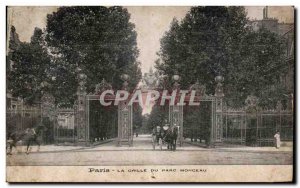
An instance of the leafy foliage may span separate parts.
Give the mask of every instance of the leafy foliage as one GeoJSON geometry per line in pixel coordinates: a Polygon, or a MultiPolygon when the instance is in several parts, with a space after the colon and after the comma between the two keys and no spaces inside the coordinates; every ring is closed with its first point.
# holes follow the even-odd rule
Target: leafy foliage
{"type": "MultiPolygon", "coordinates": [[[[161,40],[161,48],[159,52],[160,59],[156,63],[156,68],[163,74],[167,75],[170,81],[171,76],[177,71],[181,77],[181,88],[187,88],[198,79],[201,83],[206,85],[208,93],[214,94],[215,85],[214,80],[214,76],[221,75],[225,77],[224,86],[225,98],[230,106],[242,106],[247,95],[253,94],[258,96],[262,99],[260,105],[273,105],[270,101],[275,101],[276,96],[266,96],[266,86],[271,86],[277,84],[281,74],[284,73],[283,68],[286,64],[283,60],[284,54],[284,47],[282,39],[279,36],[264,29],[257,32],[252,31],[248,24],[245,11],[243,7],[192,7],[180,24],[175,18],[171,24],[170,29],[161,40]],[[266,98],[271,98],[268,102],[264,102],[266,98]]],[[[283,93],[276,93],[277,96],[283,93]]]]}
{"type": "Polygon", "coordinates": [[[32,103],[38,101],[44,91],[48,90],[45,83],[48,81],[48,72],[50,65],[51,60],[44,45],[43,38],[43,33],[41,29],[35,27],[35,30],[30,42],[30,43],[21,42],[17,42],[18,44],[17,46],[16,41],[11,40],[9,48],[14,50],[10,52],[8,60],[10,61],[11,68],[8,65],[7,69],[11,69],[7,72],[7,77],[8,89],[14,97],[20,97],[24,99],[28,103],[32,103]]]}
{"type": "MultiPolygon", "coordinates": [[[[134,24],[129,22],[130,16],[126,9],[119,7],[82,7],[60,7],[57,11],[47,15],[47,24],[45,32],[40,29],[36,28],[30,43],[20,42],[14,27],[11,28],[13,34],[9,43],[10,52],[8,56],[8,65],[13,64],[12,69],[7,69],[8,88],[15,97],[21,97],[29,103],[36,101],[40,101],[42,94],[47,91],[55,97],[55,102],[61,107],[72,107],[75,101],[78,84],[78,69],[80,68],[83,73],[87,75],[87,93],[93,93],[96,84],[100,83],[103,78],[112,84],[114,89],[120,89],[123,81],[120,78],[121,74],[126,73],[130,75],[129,86],[133,91],[141,77],[140,65],[137,61],[138,51],[136,41],[136,33],[134,30],[134,24]]],[[[115,121],[116,117],[111,117],[118,115],[113,111],[109,111],[105,109],[93,108],[97,114],[94,124],[90,125],[96,127],[91,134],[91,137],[101,137],[101,139],[112,136],[108,130],[110,126],[115,126],[115,121]]],[[[139,107],[136,111],[134,118],[135,127],[140,126],[142,119],[142,111],[139,107]]]]}
{"type": "MultiPolygon", "coordinates": [[[[123,81],[119,77],[124,73],[130,74],[129,86],[132,91],[135,88],[141,77],[141,70],[137,61],[138,51],[136,41],[136,34],[133,24],[129,22],[130,16],[126,9],[119,7],[79,7],[62,7],[56,12],[47,16],[47,35],[46,40],[55,55],[55,69],[54,74],[57,80],[53,83],[57,89],[54,96],[60,101],[61,105],[72,105],[76,96],[76,89],[78,85],[77,74],[77,69],[80,68],[83,73],[87,75],[87,93],[93,93],[96,84],[100,83],[103,78],[112,84],[114,89],[121,89],[123,81]]],[[[93,137],[109,137],[107,129],[115,125],[110,120],[118,114],[102,110],[98,119],[96,118],[95,132],[91,133],[93,137]]],[[[141,123],[142,112],[139,108],[135,113],[134,118],[134,126],[138,127],[141,123]]],[[[94,110],[98,111],[98,107],[94,110]]]]}
{"type": "Polygon", "coordinates": [[[100,7],[62,7],[56,12],[47,16],[47,35],[46,40],[52,51],[56,56],[57,66],[55,75],[58,77],[56,84],[64,83],[67,89],[62,89],[57,91],[56,96],[63,96],[66,98],[72,98],[72,95],[76,89],[77,82],[75,82],[76,70],[79,66],[87,76],[87,92],[93,92],[96,84],[100,82],[104,78],[113,84],[113,88],[117,89],[121,88],[122,81],[119,76],[124,73],[131,75],[130,87],[134,88],[141,78],[141,72],[137,61],[138,51],[136,44],[136,34],[133,24],[129,22],[130,16],[126,9],[119,7],[100,7]]]}
{"type": "Polygon", "coordinates": [[[87,76],[87,89],[88,93],[93,92],[96,84],[100,82],[103,78],[112,83],[115,89],[121,88],[122,81],[119,76],[124,73],[130,74],[131,78],[129,82],[131,89],[135,88],[141,77],[140,65],[137,61],[138,51],[136,44],[136,34],[133,24],[129,22],[130,16],[126,9],[119,7],[60,7],[58,11],[48,15],[46,32],[44,34],[41,29],[36,29],[30,43],[23,42],[19,42],[14,26],[12,29],[12,36],[8,47],[13,51],[9,54],[8,63],[13,61],[13,71],[8,71],[8,81],[9,85],[8,89],[12,91],[13,95],[24,98],[29,101],[40,99],[42,90],[47,90],[55,96],[57,104],[68,107],[72,106],[76,97],[76,92],[78,84],[77,75],[78,66],[87,76]]]}
{"type": "Polygon", "coordinates": [[[211,102],[203,102],[202,101],[201,106],[187,106],[183,108],[183,136],[184,138],[188,138],[192,141],[199,139],[204,140],[208,144],[210,140],[210,129],[212,118],[212,113],[207,113],[212,111],[211,110],[211,102]]]}
{"type": "Polygon", "coordinates": [[[168,106],[162,106],[156,105],[152,107],[152,110],[149,116],[147,124],[148,130],[152,130],[155,127],[159,126],[163,126],[166,120],[168,120],[168,106]]]}
{"type": "Polygon", "coordinates": [[[137,104],[137,106],[136,104],[133,108],[133,131],[135,132],[139,132],[140,128],[141,130],[143,119],[142,112],[142,108],[141,106],[137,104]]]}

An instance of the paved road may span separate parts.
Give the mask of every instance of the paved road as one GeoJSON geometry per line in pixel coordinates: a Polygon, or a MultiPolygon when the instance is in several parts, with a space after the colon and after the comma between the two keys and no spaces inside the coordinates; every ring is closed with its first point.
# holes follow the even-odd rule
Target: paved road
{"type": "Polygon", "coordinates": [[[114,142],[107,143],[99,146],[88,148],[74,148],[73,150],[57,151],[48,151],[34,152],[28,155],[23,153],[19,154],[15,154],[11,156],[7,156],[7,164],[10,165],[86,165],[202,165],[206,164],[210,165],[217,164],[225,164],[223,165],[234,164],[254,165],[263,164],[292,164],[293,159],[293,155],[291,151],[261,151],[228,149],[219,149],[221,148],[210,149],[202,148],[187,144],[183,147],[178,148],[176,152],[166,150],[165,147],[163,151],[157,150],[153,151],[149,136],[142,136],[134,139],[134,147],[116,147],[114,142]]]}

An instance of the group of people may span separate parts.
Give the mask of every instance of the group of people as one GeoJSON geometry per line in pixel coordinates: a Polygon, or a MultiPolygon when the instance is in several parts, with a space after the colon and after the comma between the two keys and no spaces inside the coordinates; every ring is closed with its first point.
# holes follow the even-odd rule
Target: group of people
{"type": "Polygon", "coordinates": [[[161,139],[163,140],[165,138],[167,130],[169,129],[169,127],[167,124],[162,127],[158,126],[157,126],[153,128],[152,133],[152,137],[156,139],[154,141],[157,143],[159,143],[160,138],[161,139]]]}
{"type": "MultiPolygon", "coordinates": [[[[169,140],[166,140],[167,135],[170,131],[168,130],[171,130],[168,124],[165,124],[163,127],[157,126],[153,128],[152,133],[152,137],[153,149],[155,149],[155,144],[162,146],[162,142],[166,142],[169,140]]],[[[274,140],[275,146],[278,150],[279,149],[281,145],[280,132],[278,131],[277,130],[274,136],[274,140]]],[[[176,138],[177,140],[177,136],[176,134],[176,138]]]]}
{"type": "Polygon", "coordinates": [[[163,143],[167,143],[167,149],[173,150],[174,151],[176,150],[176,146],[178,134],[178,127],[174,125],[175,126],[168,126],[170,125],[166,123],[164,126],[157,126],[153,128],[152,133],[152,139],[153,149],[155,149],[155,146],[156,144],[160,146],[160,149],[162,149],[162,147],[163,143]]]}

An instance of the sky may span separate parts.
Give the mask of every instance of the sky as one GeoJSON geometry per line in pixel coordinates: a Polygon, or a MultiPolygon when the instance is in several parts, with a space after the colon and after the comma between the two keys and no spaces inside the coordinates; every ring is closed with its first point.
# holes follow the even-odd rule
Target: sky
{"type": "MultiPolygon", "coordinates": [[[[154,66],[154,61],[158,58],[156,54],[160,48],[160,40],[168,29],[172,20],[175,16],[179,21],[183,18],[190,8],[191,7],[177,6],[150,6],[138,7],[132,6],[130,7],[126,7],[131,15],[131,22],[135,24],[135,29],[137,33],[137,43],[140,53],[138,60],[141,62],[141,68],[143,73],[148,72],[150,68],[154,66]]],[[[18,34],[21,41],[29,41],[33,33],[35,27],[45,28],[46,24],[46,15],[57,10],[57,7],[49,7],[45,6],[41,7],[35,6],[37,7],[12,7],[8,8],[8,24],[15,26],[18,34]]],[[[274,17],[280,20],[278,22],[286,22],[290,23],[294,21],[293,14],[293,7],[269,7],[269,17],[274,17]]],[[[264,6],[252,6],[250,7],[246,7],[246,10],[250,19],[262,19],[264,6]]]]}

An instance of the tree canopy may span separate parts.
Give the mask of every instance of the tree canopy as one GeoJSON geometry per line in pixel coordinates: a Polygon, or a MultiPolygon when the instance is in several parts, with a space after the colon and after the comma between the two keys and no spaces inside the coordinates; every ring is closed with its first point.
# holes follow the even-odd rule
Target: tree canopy
{"type": "Polygon", "coordinates": [[[26,99],[26,101],[39,100],[43,91],[46,90],[54,96],[58,105],[68,107],[72,107],[76,98],[76,92],[78,85],[78,70],[87,75],[87,93],[93,93],[97,83],[100,83],[103,78],[112,84],[114,89],[120,89],[123,82],[120,77],[124,72],[130,75],[129,86],[131,89],[135,88],[141,77],[140,63],[137,61],[138,51],[136,40],[137,33],[134,30],[134,25],[129,21],[130,15],[126,9],[121,7],[107,7],[95,6],[93,7],[76,6],[72,7],[60,7],[57,11],[47,15],[47,23],[45,31],[36,28],[30,42],[19,42],[14,26],[12,29],[12,34],[9,47],[11,52],[8,58],[8,62],[12,62],[13,66],[12,71],[8,71],[8,89],[12,91],[13,95],[19,97],[26,99]]]}
{"type": "MultiPolygon", "coordinates": [[[[16,97],[20,97],[24,99],[26,103],[40,102],[42,95],[46,92],[52,94],[58,107],[71,107],[75,104],[77,88],[79,84],[78,76],[80,72],[87,75],[87,93],[94,93],[95,86],[104,79],[112,84],[114,90],[121,89],[123,82],[120,77],[124,72],[130,76],[129,87],[132,90],[136,87],[141,77],[140,65],[137,59],[139,53],[137,47],[136,38],[137,34],[134,30],[134,25],[129,21],[130,15],[126,9],[121,7],[86,7],[82,6],[78,7],[60,7],[57,11],[47,15],[47,25],[44,31],[38,28],[36,28],[30,42],[20,42],[16,31],[14,27],[11,28],[11,37],[9,43],[8,63],[7,70],[8,90],[16,97]]],[[[93,103],[90,107],[97,115],[91,116],[98,118],[90,125],[96,127],[91,134],[91,140],[100,137],[103,139],[111,136],[115,136],[115,129],[109,132],[110,127],[116,126],[116,110],[109,111],[101,108],[93,103]]],[[[134,124],[136,128],[141,127],[142,115],[142,111],[139,107],[135,112],[134,119],[134,124]]]]}
{"type": "Polygon", "coordinates": [[[152,130],[155,127],[159,126],[163,126],[168,120],[168,106],[164,106],[154,105],[152,108],[152,110],[148,118],[147,126],[148,130],[152,130]]]}
{"type": "MultiPolygon", "coordinates": [[[[49,72],[51,61],[50,57],[47,52],[47,48],[45,46],[43,37],[44,37],[42,30],[39,28],[35,28],[34,33],[29,43],[21,42],[17,39],[13,37],[11,37],[9,48],[11,49],[7,60],[11,62],[7,68],[7,81],[8,85],[7,87],[14,97],[20,97],[24,99],[28,103],[38,102],[43,92],[47,90],[46,84],[49,78],[49,72]]],[[[16,31],[13,26],[11,30],[11,35],[17,36],[16,31]]]]}
{"type": "MultiPolygon", "coordinates": [[[[47,33],[46,40],[58,60],[56,74],[58,76],[57,83],[59,83],[63,80],[67,81],[72,80],[72,83],[64,83],[67,85],[72,85],[71,93],[74,93],[76,82],[73,82],[76,72],[76,68],[80,67],[87,76],[87,88],[88,92],[93,92],[96,84],[100,82],[103,78],[112,84],[115,89],[119,89],[122,82],[120,78],[120,74],[127,73],[132,77],[129,82],[131,88],[134,88],[141,78],[141,72],[137,61],[138,51],[136,41],[136,34],[133,23],[129,22],[130,16],[127,10],[121,7],[84,7],[62,7],[56,12],[47,16],[47,33]],[[60,60],[64,63],[59,63],[60,60]]],[[[66,90],[59,90],[58,95],[62,96],[71,94],[66,90]]]]}
{"type": "MultiPolygon", "coordinates": [[[[220,75],[225,78],[224,85],[225,98],[230,106],[241,106],[248,95],[253,94],[263,99],[273,97],[266,93],[266,86],[271,86],[278,83],[279,78],[283,71],[282,67],[285,65],[283,60],[284,54],[284,48],[282,39],[276,34],[263,29],[257,32],[252,31],[248,21],[244,7],[192,7],[181,22],[174,19],[171,24],[169,31],[167,31],[161,40],[161,48],[158,54],[160,58],[156,63],[156,68],[163,74],[167,75],[170,81],[172,75],[177,71],[181,77],[181,88],[187,88],[198,79],[200,83],[205,84],[207,88],[207,93],[214,94],[215,84],[214,77],[220,75]]],[[[262,99],[260,105],[277,104],[275,100],[276,96],[274,96],[273,104],[270,100],[266,103],[262,99]]],[[[280,95],[280,89],[273,95],[280,95]]]]}

